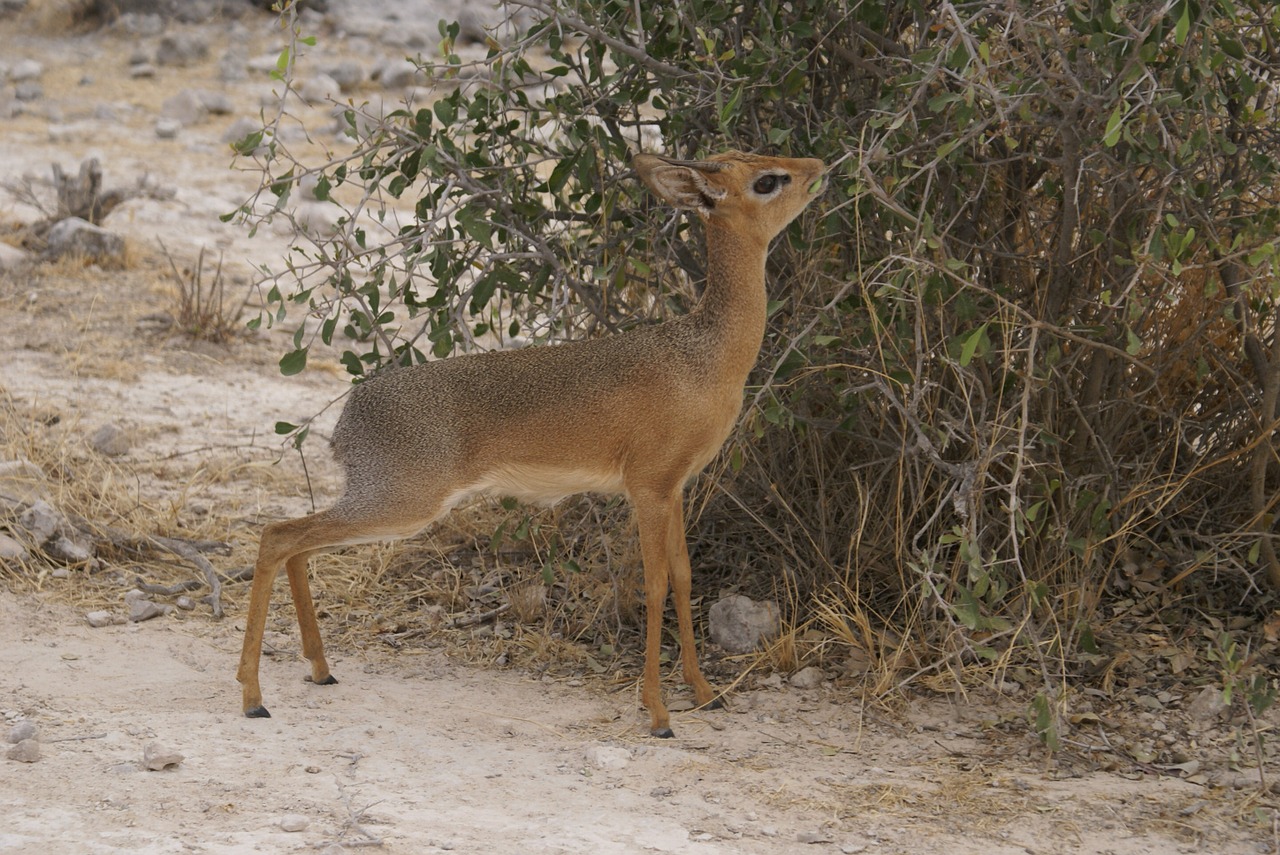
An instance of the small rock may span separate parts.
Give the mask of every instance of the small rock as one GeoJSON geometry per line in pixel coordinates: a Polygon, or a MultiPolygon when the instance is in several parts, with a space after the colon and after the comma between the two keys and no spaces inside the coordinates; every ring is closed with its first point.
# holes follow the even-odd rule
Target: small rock
{"type": "Polygon", "coordinates": [[[293,219],[299,233],[317,239],[332,237],[341,230],[340,220],[347,215],[339,205],[326,202],[302,202],[295,210],[293,219]]]}
{"type": "Polygon", "coordinates": [[[206,111],[213,115],[229,115],[235,111],[235,105],[230,96],[222,92],[217,92],[201,89],[196,92],[206,111]]]}
{"type": "Polygon", "coordinates": [[[108,611],[101,610],[89,612],[85,615],[88,625],[94,628],[102,628],[113,624],[114,620],[112,614],[108,611]]]}
{"type": "Polygon", "coordinates": [[[282,817],[279,822],[280,828],[286,832],[300,832],[305,830],[309,825],[309,818],[303,815],[295,814],[290,814],[282,817]]]}
{"type": "Polygon", "coordinates": [[[123,260],[125,249],[124,239],[118,235],[78,217],[70,217],[62,220],[52,226],[48,233],[46,254],[52,258],[60,258],[66,256],[80,256],[93,261],[109,260],[118,262],[123,260]]]}
{"type": "Polygon", "coordinates": [[[51,559],[64,564],[81,564],[92,560],[95,554],[93,546],[85,541],[61,533],[44,544],[43,550],[51,559]]]}
{"type": "Polygon", "coordinates": [[[0,561],[6,561],[21,562],[25,561],[29,558],[29,554],[26,549],[22,544],[5,534],[0,534],[0,561]]]}
{"type": "Polygon", "coordinates": [[[185,89],[164,100],[161,107],[161,117],[177,120],[185,126],[190,126],[198,124],[206,120],[208,115],[208,110],[199,93],[191,89],[185,89]]]}
{"type": "Polygon", "coordinates": [[[730,653],[747,653],[755,650],[761,643],[777,634],[779,627],[778,608],[773,602],[757,603],[743,595],[731,595],[721,599],[710,608],[708,618],[709,630],[712,641],[730,653]]]}
{"type": "Polygon", "coordinates": [[[804,844],[813,844],[828,843],[832,842],[832,838],[827,834],[820,832],[801,832],[797,834],[797,842],[804,844]]]}
{"type": "Polygon", "coordinates": [[[50,495],[47,489],[47,481],[44,473],[39,467],[25,459],[0,462],[0,506],[7,506],[11,508],[31,504],[39,500],[49,501],[50,495]]]}
{"type": "Polygon", "coordinates": [[[184,67],[196,64],[206,58],[209,52],[209,42],[201,36],[191,33],[171,33],[163,36],[158,43],[155,60],[158,65],[184,67]]]}
{"type": "Polygon", "coordinates": [[[365,72],[361,65],[354,61],[344,61],[326,68],[326,74],[336,82],[344,93],[350,92],[360,86],[365,81],[365,72]]]}
{"type": "Polygon", "coordinates": [[[30,254],[19,248],[6,243],[0,242],[0,270],[12,270],[20,267],[30,262],[30,254]]]}
{"type": "Polygon", "coordinates": [[[372,76],[383,87],[389,89],[400,89],[427,82],[425,78],[416,66],[402,59],[400,60],[390,60],[383,63],[374,70],[372,76]]]}
{"type": "Polygon", "coordinates": [[[109,457],[117,457],[127,454],[131,449],[131,440],[129,434],[117,425],[109,423],[102,426],[92,434],[89,441],[93,449],[99,453],[109,457]]]}
{"type": "Polygon", "coordinates": [[[141,63],[130,67],[129,72],[130,77],[136,79],[143,79],[154,78],[157,74],[157,69],[152,63],[141,63]]]}
{"type": "Polygon", "coordinates": [[[627,767],[632,759],[631,752],[627,749],[619,746],[597,745],[591,745],[584,750],[584,758],[588,764],[596,768],[611,771],[618,771],[627,767]]]}
{"type": "Polygon", "coordinates": [[[17,84],[14,89],[14,95],[17,100],[23,102],[27,102],[37,100],[43,96],[43,89],[38,81],[28,80],[17,84]]]}
{"type": "Polygon", "coordinates": [[[790,677],[789,681],[792,686],[799,689],[813,689],[819,686],[827,679],[827,675],[819,668],[815,666],[809,666],[797,672],[790,677]]]}
{"type": "Polygon", "coordinates": [[[26,739],[15,744],[9,748],[6,754],[7,759],[20,762],[33,763],[40,759],[40,747],[38,741],[34,739],[26,739]]]}
{"type": "Polygon", "coordinates": [[[136,600],[130,603],[129,622],[143,622],[169,613],[172,607],[160,605],[148,600],[136,600]]]}
{"type": "Polygon", "coordinates": [[[37,61],[28,59],[17,62],[9,71],[9,79],[15,83],[24,81],[37,80],[43,75],[44,69],[42,64],[37,61]]]}
{"type": "Polygon", "coordinates": [[[38,734],[38,729],[34,721],[29,719],[25,719],[15,724],[10,730],[7,736],[7,743],[16,744],[28,740],[33,740],[37,738],[38,734]]]}
{"type": "Polygon", "coordinates": [[[19,518],[18,523],[28,536],[29,542],[41,547],[65,526],[65,521],[61,514],[47,502],[43,500],[37,500],[28,507],[19,518]]]}
{"type": "Polygon", "coordinates": [[[185,758],[182,754],[171,750],[153,742],[145,746],[144,751],[143,764],[146,769],[153,771],[160,771],[170,767],[175,767],[181,764],[185,758]]]}
{"type": "Polygon", "coordinates": [[[176,119],[168,118],[162,118],[157,121],[155,127],[155,132],[158,139],[175,139],[181,131],[183,127],[182,123],[176,119]]]}
{"type": "Polygon", "coordinates": [[[178,609],[186,611],[194,610],[197,604],[195,600],[189,596],[184,595],[177,598],[175,605],[178,609]]]}
{"type": "Polygon", "coordinates": [[[297,87],[298,94],[306,101],[310,103],[322,102],[331,98],[335,99],[341,96],[342,90],[338,82],[328,75],[321,73],[305,79],[297,87]]]}
{"type": "Polygon", "coordinates": [[[1228,705],[1224,702],[1221,687],[1205,686],[1187,707],[1187,712],[1194,720],[1207,721],[1217,718],[1227,709],[1228,705]]]}

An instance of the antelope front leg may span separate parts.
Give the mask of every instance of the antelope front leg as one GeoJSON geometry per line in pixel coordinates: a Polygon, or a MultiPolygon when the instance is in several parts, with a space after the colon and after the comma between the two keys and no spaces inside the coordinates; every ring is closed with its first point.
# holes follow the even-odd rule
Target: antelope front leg
{"type": "Polygon", "coordinates": [[[638,522],[645,581],[646,627],[645,661],[642,688],[642,700],[651,717],[651,735],[662,738],[672,738],[669,713],[662,700],[660,659],[664,608],[668,591],[670,555],[669,532],[669,498],[633,497],[638,522]]]}
{"type": "Polygon", "coordinates": [[[678,495],[672,507],[668,528],[668,543],[672,549],[670,560],[670,582],[672,596],[677,614],[683,676],[686,684],[692,686],[698,706],[713,709],[721,708],[723,704],[700,670],[691,612],[691,572],[682,509],[682,498],[678,495]]]}
{"type": "Polygon", "coordinates": [[[338,683],[330,672],[324,653],[313,601],[309,590],[308,563],[311,553],[303,553],[289,558],[286,567],[301,636],[303,654],[311,666],[311,675],[307,678],[317,685],[330,685],[338,683]]]}

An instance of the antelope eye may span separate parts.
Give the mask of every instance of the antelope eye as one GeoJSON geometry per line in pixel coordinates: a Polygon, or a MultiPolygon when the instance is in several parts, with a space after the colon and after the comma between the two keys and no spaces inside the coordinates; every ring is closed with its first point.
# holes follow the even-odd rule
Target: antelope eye
{"type": "Polygon", "coordinates": [[[779,176],[772,174],[766,174],[757,179],[753,186],[753,190],[758,194],[763,195],[767,195],[773,193],[777,188],[779,184],[779,176]]]}

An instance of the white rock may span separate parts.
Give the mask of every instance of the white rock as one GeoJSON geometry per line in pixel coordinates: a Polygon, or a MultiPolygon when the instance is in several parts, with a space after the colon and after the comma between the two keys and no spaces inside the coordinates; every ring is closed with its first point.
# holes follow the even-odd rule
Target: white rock
{"type": "Polygon", "coordinates": [[[584,758],[588,764],[596,768],[611,771],[617,771],[627,767],[632,759],[631,752],[627,749],[619,746],[599,745],[591,745],[584,750],[584,758]]]}
{"type": "Polygon", "coordinates": [[[134,622],[142,622],[168,613],[174,607],[161,605],[148,600],[136,600],[130,603],[129,621],[134,622]]]}
{"type": "Polygon", "coordinates": [[[305,830],[309,825],[310,821],[308,817],[298,814],[289,814],[282,817],[279,822],[280,828],[286,832],[300,832],[305,830]]]}
{"type": "Polygon", "coordinates": [[[33,763],[39,760],[40,756],[40,747],[38,742],[34,739],[26,739],[10,747],[6,753],[6,758],[12,760],[20,762],[33,763]]]}
{"type": "Polygon", "coordinates": [[[22,544],[5,534],[0,534],[0,561],[9,561],[20,562],[25,561],[29,558],[29,554],[26,549],[22,544]]]}
{"type": "Polygon", "coordinates": [[[200,94],[193,89],[185,89],[164,100],[161,107],[161,117],[178,120],[183,126],[190,126],[198,124],[206,120],[209,112],[200,94]]]}
{"type": "Polygon", "coordinates": [[[15,724],[10,730],[7,736],[7,743],[16,744],[31,739],[36,739],[38,735],[38,729],[34,721],[29,719],[25,719],[15,724]]]}
{"type": "Polygon", "coordinates": [[[26,533],[30,542],[40,547],[51,539],[65,525],[65,521],[61,514],[47,502],[43,500],[37,500],[28,507],[19,518],[18,524],[26,533]]]}
{"type": "Polygon", "coordinates": [[[180,765],[185,759],[184,755],[160,745],[156,741],[145,746],[144,751],[143,764],[146,769],[153,771],[160,771],[172,766],[180,765]]]}
{"type": "Polygon", "coordinates": [[[12,270],[22,266],[30,262],[31,258],[30,254],[24,250],[6,243],[0,242],[0,270],[12,270]]]}
{"type": "Polygon", "coordinates": [[[9,77],[12,82],[18,82],[38,79],[43,75],[44,69],[41,63],[37,61],[28,59],[17,62],[9,71],[9,77]]]}
{"type": "Polygon", "coordinates": [[[710,607],[708,618],[709,633],[713,642],[731,653],[748,653],[758,648],[760,644],[776,635],[779,629],[778,607],[773,602],[757,603],[743,595],[731,595],[723,598],[710,607]]]}
{"type": "Polygon", "coordinates": [[[101,610],[88,612],[85,617],[88,624],[94,628],[101,628],[113,624],[114,620],[112,615],[109,611],[101,610]]]}
{"type": "Polygon", "coordinates": [[[821,669],[814,666],[809,666],[797,672],[790,677],[789,682],[793,687],[801,689],[811,689],[820,686],[827,678],[826,674],[821,669]]]}

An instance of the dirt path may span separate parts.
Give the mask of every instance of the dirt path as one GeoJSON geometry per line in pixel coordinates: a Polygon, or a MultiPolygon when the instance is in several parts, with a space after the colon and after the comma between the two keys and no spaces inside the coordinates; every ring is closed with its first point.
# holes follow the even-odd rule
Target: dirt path
{"type": "Polygon", "coordinates": [[[677,714],[674,741],[647,739],[633,688],[614,692],[532,680],[518,673],[455,667],[436,653],[337,653],[333,662],[340,686],[308,685],[295,648],[265,660],[263,678],[275,718],[244,720],[233,675],[239,640],[238,622],[195,618],[91,629],[76,615],[32,597],[0,597],[0,712],[13,723],[26,717],[39,725],[43,756],[36,764],[0,763],[0,851],[41,853],[341,851],[382,841],[378,851],[400,853],[855,853],[1098,853],[1259,852],[1258,846],[1207,825],[1203,844],[1180,833],[1205,806],[1203,788],[1171,779],[1132,780],[1099,772],[1055,780],[1019,749],[1027,746],[982,726],[995,712],[933,705],[896,722],[869,715],[850,696],[764,688],[738,694],[727,712],[677,714]],[[185,757],[176,768],[149,772],[142,767],[145,747],[154,742],[185,757]]]}

